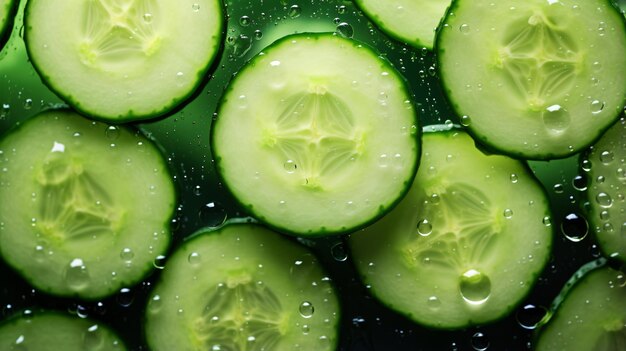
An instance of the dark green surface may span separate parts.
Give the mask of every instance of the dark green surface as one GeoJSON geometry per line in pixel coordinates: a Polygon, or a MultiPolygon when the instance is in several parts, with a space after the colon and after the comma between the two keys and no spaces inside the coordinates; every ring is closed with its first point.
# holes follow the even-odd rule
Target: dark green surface
{"type": "MultiPolygon", "coordinates": [[[[246,215],[225,190],[217,178],[209,146],[209,130],[219,100],[231,75],[239,70],[248,59],[281,36],[298,31],[338,31],[374,47],[390,60],[408,80],[417,105],[422,125],[442,123],[449,119],[459,124],[442,95],[432,53],[401,44],[378,31],[355,7],[351,1],[329,0],[230,0],[226,2],[229,15],[227,38],[222,58],[213,76],[195,99],[180,110],[165,119],[139,125],[162,144],[171,167],[175,170],[176,181],[181,193],[180,204],[173,225],[175,235],[174,247],[185,237],[204,226],[217,226],[227,219],[246,215]],[[258,40],[256,30],[263,34],[258,40]],[[300,10],[291,9],[296,4],[300,10]]],[[[342,236],[333,238],[301,240],[315,251],[337,285],[343,308],[342,330],[339,350],[476,350],[488,343],[488,350],[527,350],[527,343],[532,342],[532,331],[521,326],[519,320],[526,321],[536,309],[522,307],[496,324],[452,332],[433,331],[420,327],[376,302],[361,283],[352,266],[351,258],[346,256],[342,236]]],[[[530,162],[530,166],[548,191],[553,209],[552,224],[555,228],[554,254],[535,288],[522,304],[547,308],[569,277],[583,264],[600,255],[591,234],[583,229],[568,234],[579,234],[583,239],[577,242],[567,239],[560,229],[566,215],[580,213],[585,195],[572,185],[578,174],[577,155],[563,160],[530,162]]],[[[159,272],[135,287],[129,287],[113,297],[102,301],[85,303],[77,300],[52,298],[33,288],[0,262],[0,317],[5,318],[20,309],[39,306],[66,310],[70,313],[96,317],[107,322],[119,332],[132,350],[147,350],[142,338],[141,318],[148,293],[159,272]]],[[[60,103],[59,99],[44,86],[27,60],[20,32],[19,16],[9,44],[0,54],[0,133],[48,106],[60,103]]],[[[582,221],[576,228],[585,227],[582,221]]]]}

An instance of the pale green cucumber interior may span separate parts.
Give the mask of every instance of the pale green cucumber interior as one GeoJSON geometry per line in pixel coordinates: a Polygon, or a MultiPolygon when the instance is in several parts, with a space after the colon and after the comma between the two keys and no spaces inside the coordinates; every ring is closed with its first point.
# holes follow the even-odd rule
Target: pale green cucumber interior
{"type": "Polygon", "coordinates": [[[414,174],[419,150],[415,112],[402,79],[391,66],[368,49],[348,40],[328,34],[303,34],[282,39],[248,64],[231,83],[223,99],[213,131],[213,148],[221,174],[232,193],[257,217],[285,231],[303,234],[315,234],[346,231],[371,221],[397,201],[407,188],[414,174]]]}
{"type": "Polygon", "coordinates": [[[450,5],[450,0],[393,0],[389,1],[369,0],[357,0],[356,2],[370,18],[373,22],[389,35],[404,41],[414,46],[432,48],[434,43],[435,31],[448,6],[450,5]]]}
{"type": "Polygon", "coordinates": [[[85,319],[56,312],[34,312],[24,312],[24,316],[14,317],[3,322],[0,326],[0,344],[3,350],[25,351],[34,350],[54,350],[73,351],[96,350],[111,350],[122,351],[126,350],[125,345],[113,331],[103,324],[90,319],[85,319]]]}
{"type": "Polygon", "coordinates": [[[583,276],[570,291],[566,291],[564,296],[558,296],[563,300],[556,310],[555,314],[546,326],[540,332],[536,347],[537,351],[562,349],[575,350],[613,351],[623,350],[626,346],[626,280],[623,272],[604,267],[592,271],[583,276]]]}
{"type": "Polygon", "coordinates": [[[454,131],[424,133],[421,165],[411,190],[398,206],[374,225],[351,235],[350,244],[358,271],[375,296],[385,304],[419,323],[437,328],[454,329],[493,321],[506,315],[528,293],[548,258],[552,239],[552,229],[542,222],[549,213],[549,207],[543,190],[523,163],[503,156],[487,156],[475,148],[473,141],[466,133],[454,131]]]}
{"type": "Polygon", "coordinates": [[[164,253],[170,241],[169,222],[176,204],[172,180],[163,158],[152,142],[139,133],[123,127],[115,127],[89,121],[69,111],[49,111],[36,116],[6,136],[0,143],[0,167],[4,170],[0,175],[0,251],[7,262],[39,289],[54,294],[92,299],[112,294],[124,285],[132,285],[152,269],[154,258],[164,253]]]}
{"type": "Polygon", "coordinates": [[[503,152],[527,158],[543,158],[562,157],[579,151],[591,143],[614,121],[623,108],[626,95],[626,75],[622,74],[626,63],[626,28],[623,17],[605,0],[582,1],[578,0],[554,1],[535,0],[515,3],[484,1],[457,1],[440,32],[438,43],[439,68],[449,99],[472,133],[481,141],[503,152]]]}
{"type": "Polygon", "coordinates": [[[606,255],[626,262],[626,131],[626,120],[622,117],[606,132],[583,159],[589,161],[591,168],[587,174],[589,184],[587,190],[590,213],[589,219],[592,225],[601,248],[606,255]]]}
{"type": "Polygon", "coordinates": [[[231,223],[215,232],[202,231],[178,249],[167,262],[162,278],[151,294],[146,311],[146,335],[151,348],[156,351],[177,349],[198,350],[334,350],[338,340],[339,303],[330,281],[313,255],[306,249],[273,232],[256,225],[231,223]]]}
{"type": "Polygon", "coordinates": [[[81,1],[75,0],[34,0],[29,2],[26,11],[26,40],[30,58],[46,83],[69,103],[78,109],[103,119],[137,119],[151,117],[172,109],[192,92],[202,79],[219,50],[221,38],[222,12],[220,0],[179,0],[175,1],[137,0],[128,1],[98,0],[81,1]]]}

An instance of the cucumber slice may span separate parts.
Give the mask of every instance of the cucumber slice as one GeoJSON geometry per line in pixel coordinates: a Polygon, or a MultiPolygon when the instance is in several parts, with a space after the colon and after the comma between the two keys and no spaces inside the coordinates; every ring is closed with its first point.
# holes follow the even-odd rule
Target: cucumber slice
{"type": "Polygon", "coordinates": [[[74,317],[62,313],[49,311],[32,314],[25,311],[23,316],[11,318],[0,325],[0,349],[5,350],[26,351],[49,350],[77,351],[92,350],[107,350],[123,351],[127,349],[124,344],[119,338],[116,333],[101,323],[93,320],[74,317]]]}
{"type": "Polygon", "coordinates": [[[196,236],[179,247],[167,262],[162,276],[151,294],[147,308],[145,328],[148,342],[152,350],[334,350],[338,341],[339,303],[332,285],[315,258],[306,248],[264,228],[253,224],[230,222],[219,230],[200,230],[196,236]]]}
{"type": "Polygon", "coordinates": [[[274,43],[242,69],[230,84],[222,100],[212,131],[212,146],[217,168],[230,191],[250,212],[263,222],[284,232],[303,235],[320,235],[347,232],[370,223],[381,216],[405,194],[414,176],[419,154],[419,143],[416,112],[405,82],[390,64],[370,49],[356,42],[330,34],[313,34],[308,33],[288,36],[274,43]]]}
{"type": "MultiPolygon", "coordinates": [[[[549,322],[540,331],[536,347],[536,351],[551,350],[615,351],[626,350],[626,281],[624,273],[607,267],[603,267],[587,272],[582,278],[575,276],[557,299],[558,303],[555,313],[549,322]],[[575,284],[572,288],[570,284],[575,284]]],[[[582,270],[588,270],[587,266],[582,270]]]]}
{"type": "Polygon", "coordinates": [[[94,300],[114,293],[122,287],[137,284],[153,267],[154,259],[166,251],[170,241],[169,223],[174,211],[176,199],[173,182],[164,159],[155,145],[139,132],[90,121],[70,111],[59,110],[44,112],[13,130],[0,141],[0,254],[36,288],[52,294],[94,300]]]}
{"type": "Polygon", "coordinates": [[[33,314],[26,310],[23,316],[11,318],[4,322],[0,326],[0,349],[20,351],[53,350],[74,351],[95,350],[125,351],[126,347],[116,333],[103,324],[90,319],[79,318],[56,312],[47,311],[33,314]]]}
{"type": "Polygon", "coordinates": [[[626,118],[621,118],[615,125],[610,128],[582,159],[590,162],[591,168],[588,172],[588,177],[590,184],[587,191],[589,207],[589,214],[588,218],[595,231],[599,246],[607,256],[614,257],[626,262],[626,201],[625,197],[626,191],[626,118]]]}
{"type": "Polygon", "coordinates": [[[533,0],[516,2],[484,0],[457,0],[451,6],[438,34],[437,47],[438,66],[448,99],[475,138],[501,152],[518,157],[536,159],[548,159],[568,156],[584,149],[602,134],[618,117],[624,106],[626,97],[626,27],[624,18],[609,0],[533,0]]]}
{"type": "Polygon", "coordinates": [[[450,4],[451,0],[389,0],[385,1],[375,0],[355,0],[356,3],[362,10],[381,30],[392,37],[418,48],[425,47],[432,50],[435,36],[435,31],[450,4]]]}
{"type": "Polygon", "coordinates": [[[19,1],[15,0],[0,0],[0,49],[1,51],[4,45],[8,39],[13,28],[14,17],[16,12],[19,1]]]}
{"type": "Polygon", "coordinates": [[[93,117],[111,122],[123,122],[151,118],[165,114],[178,106],[190,96],[202,82],[221,47],[224,22],[221,0],[29,0],[25,12],[25,38],[29,57],[45,84],[74,108],[93,117]]]}
{"type": "Polygon", "coordinates": [[[499,155],[487,156],[475,147],[473,140],[466,133],[454,130],[424,133],[421,164],[411,190],[400,204],[389,214],[368,228],[352,234],[349,241],[356,268],[375,296],[386,305],[418,323],[434,328],[453,329],[491,322],[508,314],[529,292],[549,258],[553,230],[542,221],[550,213],[547,195],[524,163],[499,155]]]}

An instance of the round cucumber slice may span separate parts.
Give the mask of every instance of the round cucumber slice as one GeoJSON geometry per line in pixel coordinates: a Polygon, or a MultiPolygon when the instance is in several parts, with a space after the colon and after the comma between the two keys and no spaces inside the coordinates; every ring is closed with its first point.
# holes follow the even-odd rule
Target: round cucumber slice
{"type": "Polygon", "coordinates": [[[46,311],[33,314],[29,312],[19,317],[14,317],[0,324],[0,345],[2,350],[28,351],[45,350],[80,351],[89,350],[108,350],[123,351],[127,349],[115,332],[103,324],[90,319],[85,319],[71,316],[57,312],[46,311]]]}
{"type": "Polygon", "coordinates": [[[165,160],[156,146],[139,132],[90,121],[70,111],[55,110],[42,113],[27,121],[0,140],[0,253],[9,264],[18,271],[36,288],[55,295],[71,296],[92,300],[113,294],[123,286],[135,285],[153,268],[154,259],[166,251],[170,241],[169,223],[174,211],[176,199],[173,182],[165,160]]]}
{"type": "Polygon", "coordinates": [[[201,230],[190,240],[180,246],[167,262],[162,276],[151,294],[146,313],[146,336],[152,350],[322,350],[334,350],[338,341],[339,305],[333,286],[316,259],[306,248],[258,225],[242,223],[229,223],[218,230],[201,230]]]}
{"type": "Polygon", "coordinates": [[[424,133],[421,164],[411,190],[397,207],[375,224],[351,235],[349,242],[356,268],[375,296],[386,305],[418,323],[434,328],[453,329],[491,322],[508,314],[529,292],[549,258],[553,231],[542,220],[550,214],[547,195],[524,163],[504,156],[483,154],[466,133],[454,129],[424,133]]]}
{"type": "Polygon", "coordinates": [[[221,48],[224,22],[221,0],[29,0],[25,12],[25,38],[29,57],[45,84],[74,108],[95,118],[113,122],[123,122],[160,116],[175,108],[188,98],[202,82],[221,48]]]}
{"type": "Polygon", "coordinates": [[[595,230],[597,240],[605,255],[626,261],[626,201],[625,197],[626,191],[626,118],[621,118],[616,124],[609,129],[582,159],[590,161],[591,167],[587,174],[590,182],[587,192],[589,207],[589,220],[595,230]]]}
{"type": "Polygon", "coordinates": [[[18,5],[19,1],[15,0],[0,0],[0,51],[8,39],[13,28],[14,17],[17,10],[18,5]]]}
{"type": "Polygon", "coordinates": [[[382,30],[387,34],[399,40],[418,48],[425,47],[432,50],[435,36],[435,31],[450,4],[451,0],[389,0],[385,1],[375,0],[355,0],[357,4],[372,21],[382,30]]]}
{"type": "Polygon", "coordinates": [[[453,3],[439,31],[436,44],[439,70],[448,99],[475,138],[501,152],[518,157],[534,159],[546,159],[564,157],[582,150],[600,136],[618,117],[624,107],[626,96],[626,27],[624,18],[609,0],[534,0],[515,2],[483,0],[458,0],[453,3]]]}
{"type": "Polygon", "coordinates": [[[589,271],[589,267],[582,267],[582,271],[588,271],[581,277],[582,272],[576,274],[557,299],[558,303],[554,314],[548,323],[541,329],[535,350],[539,351],[548,350],[570,350],[617,351],[626,349],[626,281],[624,273],[607,267],[599,268],[589,271]]]}
{"type": "Polygon", "coordinates": [[[212,146],[218,170],[229,189],[250,212],[263,222],[284,232],[302,235],[320,235],[347,232],[371,222],[383,215],[405,194],[414,176],[419,154],[419,143],[416,113],[404,80],[390,64],[370,49],[354,41],[329,34],[307,34],[288,36],[274,43],[242,69],[230,84],[223,98],[212,131],[212,146]]]}

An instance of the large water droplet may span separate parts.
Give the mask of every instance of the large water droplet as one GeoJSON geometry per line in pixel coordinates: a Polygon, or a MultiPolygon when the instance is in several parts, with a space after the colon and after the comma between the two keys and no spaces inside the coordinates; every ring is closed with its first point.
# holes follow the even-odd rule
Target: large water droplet
{"type": "Polygon", "coordinates": [[[431,234],[432,232],[432,224],[427,220],[429,219],[424,219],[419,221],[417,228],[418,234],[422,236],[427,236],[431,234]]]}
{"type": "Polygon", "coordinates": [[[593,115],[601,113],[604,108],[605,105],[604,102],[603,102],[599,100],[593,100],[590,105],[590,108],[593,115]]]}
{"type": "Polygon", "coordinates": [[[193,252],[188,255],[188,260],[189,264],[193,266],[197,266],[199,265],[201,261],[201,257],[199,253],[195,252],[193,252]]]}
{"type": "Polygon", "coordinates": [[[345,22],[343,22],[336,26],[336,32],[343,37],[348,38],[352,38],[354,34],[354,31],[351,25],[345,22]]]}
{"type": "Polygon", "coordinates": [[[297,169],[297,164],[292,160],[288,160],[283,164],[284,168],[287,173],[294,173],[297,169]]]}
{"type": "Polygon", "coordinates": [[[480,305],[487,301],[491,293],[491,284],[490,280],[487,276],[476,270],[470,269],[464,273],[460,278],[460,283],[459,287],[462,298],[468,303],[474,305],[480,305]]]}
{"type": "Polygon", "coordinates": [[[434,311],[438,310],[441,306],[441,302],[439,298],[436,296],[430,296],[427,300],[427,305],[429,309],[434,311]]]}
{"type": "Polygon", "coordinates": [[[602,207],[607,208],[611,207],[613,203],[613,200],[610,196],[610,195],[604,192],[600,192],[596,197],[596,202],[602,207]]]}
{"type": "Polygon", "coordinates": [[[585,218],[575,213],[571,213],[566,215],[561,224],[561,230],[564,235],[568,239],[573,242],[578,242],[582,240],[587,236],[588,232],[588,224],[585,218]]]}
{"type": "Polygon", "coordinates": [[[547,309],[543,307],[530,304],[528,304],[518,311],[516,315],[516,319],[518,323],[522,328],[530,330],[535,329],[542,320],[546,315],[547,309]]]}
{"type": "Polygon", "coordinates": [[[300,304],[299,309],[300,315],[305,318],[310,318],[313,316],[314,312],[314,307],[311,302],[305,301],[300,304]]]}
{"type": "Polygon", "coordinates": [[[90,279],[89,273],[82,259],[78,258],[75,258],[66,266],[65,271],[65,280],[69,288],[73,290],[81,290],[88,286],[90,279]]]}
{"type": "Polygon", "coordinates": [[[545,127],[550,131],[556,133],[561,133],[569,127],[571,122],[571,118],[569,112],[559,105],[551,105],[545,109],[542,113],[542,117],[545,127]]]}

